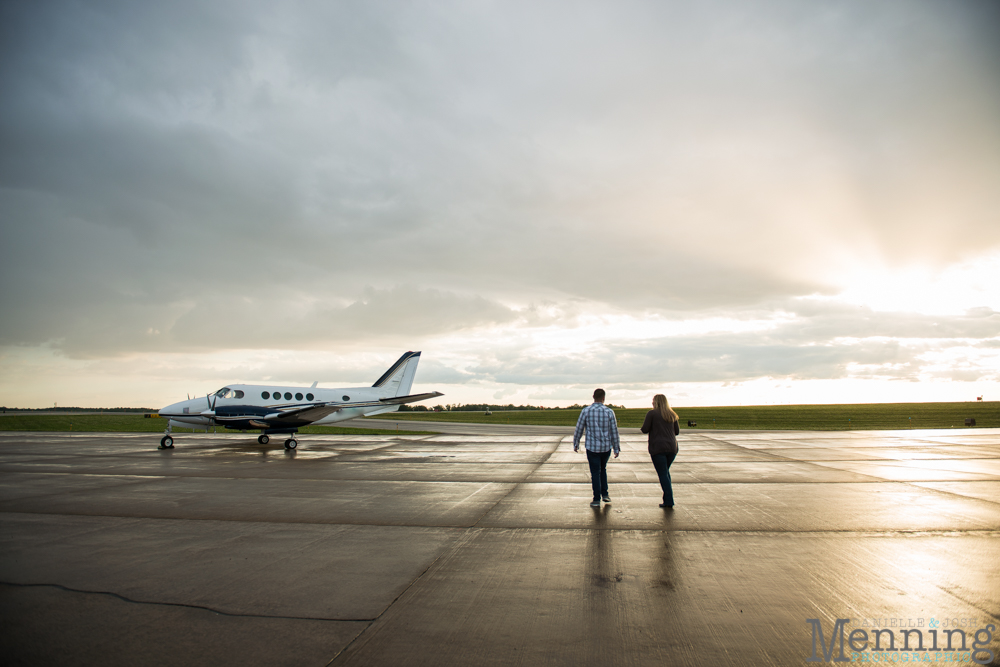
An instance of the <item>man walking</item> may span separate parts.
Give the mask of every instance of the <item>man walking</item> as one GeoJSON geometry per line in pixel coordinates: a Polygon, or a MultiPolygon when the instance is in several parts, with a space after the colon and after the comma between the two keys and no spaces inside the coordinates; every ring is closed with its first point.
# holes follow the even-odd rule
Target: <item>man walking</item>
{"type": "Polygon", "coordinates": [[[593,394],[594,402],[582,410],[575,430],[573,446],[575,451],[579,451],[579,441],[586,431],[585,448],[592,479],[593,495],[592,507],[599,507],[602,497],[605,503],[610,503],[606,466],[613,448],[615,458],[619,457],[620,445],[616,417],[613,411],[604,405],[605,391],[599,387],[593,394]]]}

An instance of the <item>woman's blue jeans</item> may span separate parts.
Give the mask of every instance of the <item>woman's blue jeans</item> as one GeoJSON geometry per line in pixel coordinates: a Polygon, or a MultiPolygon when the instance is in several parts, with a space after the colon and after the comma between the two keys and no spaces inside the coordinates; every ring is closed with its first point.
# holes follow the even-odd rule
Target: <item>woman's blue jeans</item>
{"type": "Polygon", "coordinates": [[[663,494],[663,504],[669,506],[674,505],[669,467],[677,456],[677,451],[669,454],[654,454],[650,456],[657,473],[663,494]]]}

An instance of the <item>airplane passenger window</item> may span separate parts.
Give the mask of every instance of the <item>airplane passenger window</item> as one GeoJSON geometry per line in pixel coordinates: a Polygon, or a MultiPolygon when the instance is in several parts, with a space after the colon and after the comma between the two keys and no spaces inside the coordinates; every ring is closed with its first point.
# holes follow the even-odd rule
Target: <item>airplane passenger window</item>
{"type": "Polygon", "coordinates": [[[284,395],[285,400],[291,400],[292,398],[292,394],[289,392],[285,392],[284,395]]]}
{"type": "Polygon", "coordinates": [[[295,399],[301,401],[303,398],[303,394],[299,393],[296,393],[295,395],[295,399]]]}
{"type": "Polygon", "coordinates": [[[262,399],[264,399],[266,400],[270,398],[270,393],[267,391],[263,391],[261,395],[262,399]]]}
{"type": "Polygon", "coordinates": [[[307,395],[306,393],[306,399],[310,401],[312,401],[314,400],[314,396],[312,393],[308,393],[307,395]]]}
{"type": "Polygon", "coordinates": [[[244,392],[241,390],[236,390],[235,393],[235,398],[238,399],[242,399],[244,396],[244,392]]]}
{"type": "Polygon", "coordinates": [[[345,394],[342,398],[345,402],[350,400],[350,397],[346,395],[345,394]]]}

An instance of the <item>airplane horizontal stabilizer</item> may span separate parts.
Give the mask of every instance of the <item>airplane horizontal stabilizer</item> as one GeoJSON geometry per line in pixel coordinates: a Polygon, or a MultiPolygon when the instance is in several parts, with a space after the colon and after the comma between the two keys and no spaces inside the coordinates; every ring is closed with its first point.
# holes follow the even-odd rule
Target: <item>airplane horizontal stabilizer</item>
{"type": "Polygon", "coordinates": [[[383,398],[378,399],[380,403],[388,405],[397,405],[420,401],[439,396],[443,396],[444,394],[440,392],[430,392],[421,394],[383,398]]]}

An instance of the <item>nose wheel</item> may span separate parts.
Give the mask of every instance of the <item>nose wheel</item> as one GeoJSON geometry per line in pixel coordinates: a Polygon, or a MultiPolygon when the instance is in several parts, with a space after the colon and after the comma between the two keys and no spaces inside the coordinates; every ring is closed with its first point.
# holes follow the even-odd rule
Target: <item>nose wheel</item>
{"type": "Polygon", "coordinates": [[[261,434],[258,438],[258,443],[264,445],[268,444],[269,440],[269,437],[265,434],[261,434]]]}
{"type": "Polygon", "coordinates": [[[174,449],[173,439],[170,435],[165,435],[160,442],[160,449],[174,449]]]}
{"type": "Polygon", "coordinates": [[[297,441],[293,438],[289,438],[289,439],[285,441],[284,445],[285,449],[292,450],[296,449],[297,445],[297,441]]]}

